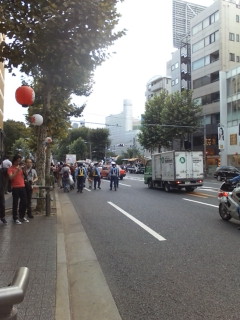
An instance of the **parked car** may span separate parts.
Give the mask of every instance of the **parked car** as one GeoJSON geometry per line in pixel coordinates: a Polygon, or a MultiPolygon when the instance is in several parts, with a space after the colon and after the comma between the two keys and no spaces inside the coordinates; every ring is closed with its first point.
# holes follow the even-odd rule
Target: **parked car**
{"type": "MultiPolygon", "coordinates": [[[[110,179],[110,173],[111,167],[110,165],[107,165],[103,166],[100,175],[101,173],[101,178],[105,178],[110,179]]],[[[126,171],[119,166],[117,164],[117,168],[119,169],[119,179],[122,180],[126,175],[126,171]]]]}
{"type": "Polygon", "coordinates": [[[217,168],[214,174],[214,177],[219,181],[226,179],[230,179],[236,176],[240,175],[240,170],[232,166],[221,166],[217,168]]]}
{"type": "Polygon", "coordinates": [[[141,172],[143,175],[145,168],[143,165],[144,164],[135,164],[131,166],[129,166],[127,167],[127,171],[130,173],[140,174],[141,172]]]}

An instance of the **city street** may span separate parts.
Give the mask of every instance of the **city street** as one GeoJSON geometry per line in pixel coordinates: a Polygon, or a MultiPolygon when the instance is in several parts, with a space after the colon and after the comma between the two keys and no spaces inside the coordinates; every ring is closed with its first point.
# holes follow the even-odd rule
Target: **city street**
{"type": "Polygon", "coordinates": [[[222,221],[218,213],[217,191],[221,183],[214,180],[205,181],[204,186],[191,193],[183,191],[166,192],[161,190],[150,190],[143,182],[143,175],[128,174],[126,178],[119,182],[119,188],[117,192],[109,190],[109,181],[102,180],[101,190],[84,190],[83,194],[79,194],[74,190],[68,194],[81,220],[83,226],[90,240],[119,311],[123,320],[143,320],[222,319],[239,319],[239,308],[236,302],[239,294],[240,281],[238,276],[240,263],[239,250],[239,223],[233,220],[229,222],[222,221]]]}

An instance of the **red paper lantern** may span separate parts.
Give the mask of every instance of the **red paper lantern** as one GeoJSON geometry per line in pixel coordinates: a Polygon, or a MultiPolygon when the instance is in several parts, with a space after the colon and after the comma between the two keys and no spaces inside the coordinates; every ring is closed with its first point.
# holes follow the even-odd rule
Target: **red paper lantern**
{"type": "Polygon", "coordinates": [[[43,117],[39,114],[35,114],[31,116],[30,115],[29,121],[32,125],[37,126],[38,126],[42,125],[43,121],[43,117]]]}
{"type": "Polygon", "coordinates": [[[31,87],[27,86],[22,86],[18,88],[15,93],[16,101],[24,107],[27,107],[33,104],[35,99],[35,93],[33,89],[31,87]]]}

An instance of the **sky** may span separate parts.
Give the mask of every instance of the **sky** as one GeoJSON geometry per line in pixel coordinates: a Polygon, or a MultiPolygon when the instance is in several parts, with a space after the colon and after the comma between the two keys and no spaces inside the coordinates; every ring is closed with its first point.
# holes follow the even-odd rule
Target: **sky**
{"type": "MultiPolygon", "coordinates": [[[[96,69],[94,76],[94,84],[92,94],[88,97],[73,97],[73,102],[79,106],[86,102],[87,104],[83,113],[83,117],[77,120],[84,119],[87,127],[104,127],[105,117],[111,114],[117,114],[123,111],[123,99],[128,99],[132,101],[134,117],[139,118],[142,113],[144,113],[146,84],[150,79],[156,75],[166,76],[166,64],[171,58],[171,53],[175,51],[172,42],[172,0],[126,0],[120,4],[118,10],[122,15],[118,27],[120,29],[126,29],[126,35],[116,41],[114,45],[109,48],[109,52],[116,52],[111,57],[96,69]]],[[[21,84],[21,80],[20,75],[13,77],[6,72],[4,100],[4,120],[11,119],[18,121],[25,121],[26,110],[15,101],[15,91],[21,84]]],[[[188,2],[209,6],[213,3],[214,0],[192,0],[188,2]]]]}

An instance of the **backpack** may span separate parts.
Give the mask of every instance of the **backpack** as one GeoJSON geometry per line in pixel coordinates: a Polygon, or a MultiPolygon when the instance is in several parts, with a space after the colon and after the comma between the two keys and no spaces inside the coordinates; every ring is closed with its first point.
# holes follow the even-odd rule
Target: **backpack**
{"type": "Polygon", "coordinates": [[[80,168],[78,172],[78,176],[84,176],[84,169],[82,168],[80,168]]]}
{"type": "Polygon", "coordinates": [[[64,171],[63,173],[63,177],[64,179],[68,179],[69,177],[69,172],[68,171],[64,171]]]}

